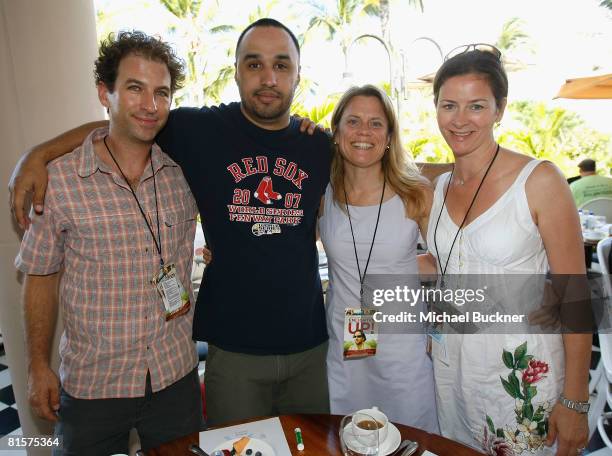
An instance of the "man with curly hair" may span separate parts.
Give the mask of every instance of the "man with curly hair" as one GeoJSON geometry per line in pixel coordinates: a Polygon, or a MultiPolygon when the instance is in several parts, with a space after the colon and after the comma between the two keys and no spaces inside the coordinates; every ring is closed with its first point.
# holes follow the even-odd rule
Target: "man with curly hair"
{"type": "Polygon", "coordinates": [[[103,42],[94,68],[99,99],[109,114],[110,126],[94,130],[76,150],[50,163],[44,214],[34,215],[16,260],[16,266],[25,273],[24,304],[30,403],[38,417],[56,422],[55,433],[64,441],[54,455],[105,455],[128,452],[128,434],[135,426],[145,450],[201,429],[202,416],[196,352],[191,336],[193,313],[190,273],[197,207],[181,170],[153,141],[167,120],[173,95],[184,79],[182,63],[166,43],[140,32],[124,32],[103,42]],[[59,306],[62,310],[65,330],[61,338],[59,379],[49,366],[49,353],[59,306]]]}

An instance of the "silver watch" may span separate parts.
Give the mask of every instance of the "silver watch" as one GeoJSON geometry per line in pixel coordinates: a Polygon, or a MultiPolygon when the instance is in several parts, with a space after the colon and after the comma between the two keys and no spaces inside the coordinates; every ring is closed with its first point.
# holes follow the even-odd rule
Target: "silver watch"
{"type": "Polygon", "coordinates": [[[584,402],[580,401],[576,401],[570,400],[566,398],[561,394],[559,397],[559,402],[564,406],[579,413],[584,414],[588,413],[591,404],[587,401],[584,402]]]}

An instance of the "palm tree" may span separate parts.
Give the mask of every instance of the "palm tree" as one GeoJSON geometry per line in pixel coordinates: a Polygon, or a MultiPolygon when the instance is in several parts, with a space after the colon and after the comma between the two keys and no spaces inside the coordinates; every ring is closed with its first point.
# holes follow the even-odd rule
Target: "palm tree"
{"type": "MultiPolygon", "coordinates": [[[[391,0],[366,0],[366,9],[369,14],[377,16],[380,18],[381,32],[382,38],[388,45],[391,50],[393,48],[391,40],[389,22],[391,6],[391,0]]],[[[423,0],[408,0],[408,4],[420,12],[424,12],[424,5],[423,0]]]]}
{"type": "Polygon", "coordinates": [[[272,9],[277,4],[277,0],[269,0],[264,6],[258,5],[248,16],[246,24],[215,24],[215,18],[221,6],[220,0],[208,0],[205,8],[202,0],[160,0],[163,6],[174,16],[179,20],[178,26],[173,28],[175,32],[180,31],[189,45],[187,52],[187,93],[177,100],[178,105],[184,101],[192,105],[219,104],[222,92],[233,79],[234,73],[233,57],[236,35],[249,24],[263,17],[269,17],[272,9]],[[212,49],[222,49],[223,58],[210,58],[212,49]]]}
{"type": "Polygon", "coordinates": [[[348,64],[348,51],[351,44],[356,35],[353,30],[354,20],[361,15],[377,15],[377,10],[372,3],[378,3],[361,0],[337,0],[331,8],[326,4],[316,0],[310,0],[306,3],[310,5],[313,11],[305,35],[306,38],[309,33],[322,30],[327,33],[328,40],[337,39],[343,54],[346,68],[348,64]]]}
{"type": "MultiPolygon", "coordinates": [[[[380,19],[382,38],[390,46],[389,18],[390,14],[390,0],[336,0],[334,7],[330,8],[325,4],[315,0],[310,0],[306,3],[311,5],[314,11],[306,33],[316,30],[323,30],[327,32],[328,38],[332,40],[337,37],[345,59],[345,65],[347,61],[347,53],[352,41],[357,35],[352,29],[355,21],[359,16],[374,16],[380,19]]],[[[421,11],[424,11],[423,0],[408,0],[409,4],[421,11]]]]}
{"type": "Polygon", "coordinates": [[[510,56],[514,56],[522,51],[533,52],[533,43],[530,36],[524,31],[525,23],[523,20],[517,17],[514,17],[503,23],[502,30],[495,44],[495,45],[506,57],[510,56]]]}
{"type": "Polygon", "coordinates": [[[502,27],[502,31],[495,44],[500,50],[508,52],[525,46],[530,43],[530,37],[523,29],[525,24],[523,20],[517,17],[513,17],[504,23],[502,27]]]}
{"type": "Polygon", "coordinates": [[[233,73],[233,67],[228,63],[217,65],[208,58],[211,50],[218,44],[219,39],[215,39],[217,35],[221,35],[234,30],[233,26],[225,24],[219,25],[215,23],[215,17],[219,9],[219,0],[209,0],[204,8],[203,0],[160,0],[161,4],[178,20],[178,24],[171,28],[171,32],[182,36],[187,45],[186,56],[186,85],[182,95],[176,99],[178,105],[184,102],[193,105],[201,105],[220,102],[220,95],[223,90],[232,79],[233,73]]]}
{"type": "MultiPolygon", "coordinates": [[[[348,70],[348,55],[350,47],[356,38],[363,35],[363,31],[356,29],[357,19],[364,16],[379,17],[382,39],[392,60],[397,61],[401,58],[396,54],[392,44],[389,23],[391,0],[337,0],[331,6],[316,0],[307,0],[306,4],[310,6],[308,14],[312,17],[305,33],[300,37],[303,42],[315,31],[323,31],[327,36],[327,40],[335,40],[341,49],[344,59],[344,68],[348,70]]],[[[422,12],[424,9],[423,0],[408,0],[408,4],[422,12]]],[[[325,112],[335,100],[325,100],[321,106],[320,112],[325,112]]],[[[400,107],[401,103],[397,93],[398,88],[394,88],[391,97],[398,98],[398,111],[401,111],[400,107]]],[[[303,111],[303,107],[299,101],[295,104],[298,110],[303,111]]],[[[391,75],[391,80],[395,80],[395,75],[391,75]]]]}
{"type": "Polygon", "coordinates": [[[601,6],[610,10],[611,12],[612,10],[612,0],[601,0],[600,5],[601,6]]]}

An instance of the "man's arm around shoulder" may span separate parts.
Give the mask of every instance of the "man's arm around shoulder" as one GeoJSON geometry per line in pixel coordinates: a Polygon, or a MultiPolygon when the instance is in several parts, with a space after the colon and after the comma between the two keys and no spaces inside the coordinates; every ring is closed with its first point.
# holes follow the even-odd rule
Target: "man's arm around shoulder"
{"type": "Polygon", "coordinates": [[[98,121],[85,124],[64,133],[50,140],[33,147],[24,154],[16,165],[9,182],[9,204],[18,223],[23,229],[27,229],[31,222],[28,216],[29,206],[26,202],[28,193],[32,193],[32,203],[36,212],[40,214],[43,210],[43,204],[47,183],[47,172],[46,167],[47,163],[71,151],[80,146],[91,131],[99,127],[108,126],[108,121],[98,121]]]}

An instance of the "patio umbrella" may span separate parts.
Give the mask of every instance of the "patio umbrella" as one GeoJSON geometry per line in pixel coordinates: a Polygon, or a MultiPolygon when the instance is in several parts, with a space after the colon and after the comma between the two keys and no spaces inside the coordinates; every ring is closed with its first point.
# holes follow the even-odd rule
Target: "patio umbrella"
{"type": "Polygon", "coordinates": [[[565,84],[561,88],[555,98],[582,99],[612,99],[612,74],[607,74],[598,76],[570,79],[566,80],[565,84]]]}

